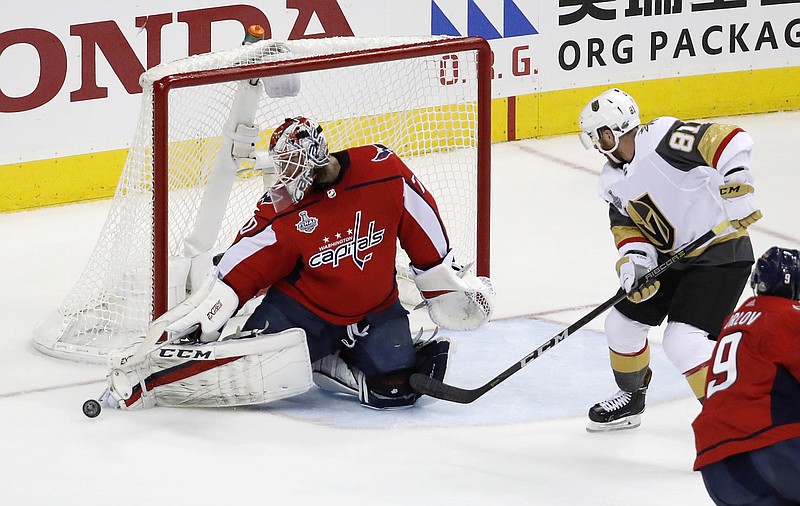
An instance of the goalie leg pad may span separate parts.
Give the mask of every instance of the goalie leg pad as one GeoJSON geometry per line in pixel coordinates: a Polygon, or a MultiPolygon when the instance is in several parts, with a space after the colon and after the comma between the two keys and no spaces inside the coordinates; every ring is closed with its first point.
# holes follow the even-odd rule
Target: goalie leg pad
{"type": "MultiPolygon", "coordinates": [[[[410,371],[406,370],[374,375],[368,378],[357,368],[349,366],[337,352],[313,363],[313,380],[321,389],[331,392],[357,396],[364,406],[377,409],[398,409],[412,406],[421,395],[411,391],[408,382],[410,371]]],[[[415,361],[414,371],[427,375],[440,381],[444,380],[449,357],[450,341],[444,336],[414,343],[415,361]]]]}
{"type": "Polygon", "coordinates": [[[119,408],[130,409],[163,406],[177,407],[188,406],[216,407],[260,404],[298,395],[307,391],[311,385],[311,369],[305,333],[302,329],[294,328],[275,334],[264,334],[257,337],[198,345],[171,345],[155,350],[138,364],[113,370],[109,376],[109,397],[118,399],[119,408]]]}
{"type": "Polygon", "coordinates": [[[450,346],[450,341],[445,337],[435,337],[435,333],[428,340],[415,342],[413,348],[415,356],[413,367],[369,376],[360,375],[359,398],[365,407],[380,409],[400,409],[413,406],[421,395],[411,389],[409,378],[411,374],[415,372],[427,375],[443,382],[447,368],[450,346]]]}
{"type": "Polygon", "coordinates": [[[112,369],[108,375],[108,387],[101,399],[110,407],[124,409],[136,409],[147,408],[155,406],[155,401],[152,393],[142,388],[149,369],[149,360],[145,360],[129,367],[112,369]]]}

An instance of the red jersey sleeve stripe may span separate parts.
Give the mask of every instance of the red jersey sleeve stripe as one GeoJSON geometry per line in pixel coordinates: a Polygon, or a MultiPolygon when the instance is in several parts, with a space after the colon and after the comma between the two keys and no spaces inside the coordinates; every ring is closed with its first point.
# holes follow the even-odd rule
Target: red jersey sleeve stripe
{"type": "Polygon", "coordinates": [[[713,159],[712,166],[716,168],[719,160],[722,154],[727,146],[731,141],[738,133],[743,132],[743,129],[739,128],[736,128],[727,135],[720,143],[714,155],[713,159]]]}
{"type": "Polygon", "coordinates": [[[626,245],[634,243],[646,243],[648,242],[645,238],[641,237],[631,237],[625,239],[621,241],[617,244],[617,249],[619,249],[626,245]]]}

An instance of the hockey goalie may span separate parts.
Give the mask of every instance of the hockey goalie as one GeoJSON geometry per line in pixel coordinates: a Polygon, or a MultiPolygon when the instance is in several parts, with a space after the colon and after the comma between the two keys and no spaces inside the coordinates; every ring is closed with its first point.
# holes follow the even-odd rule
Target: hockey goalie
{"type": "MultiPolygon", "coordinates": [[[[330,153],[322,127],[311,119],[298,116],[279,124],[270,138],[268,154],[274,168],[274,181],[206,281],[190,297],[152,323],[148,338],[135,350],[114,354],[105,401],[110,406],[127,409],[155,406],[228,406],[264,403],[301,394],[315,383],[324,389],[357,397],[363,406],[382,410],[412,407],[420,396],[409,385],[410,374],[420,373],[444,380],[450,341],[435,334],[426,340],[412,337],[407,311],[399,302],[395,265],[398,243],[409,256],[415,283],[433,322],[439,327],[471,331],[491,318],[494,290],[488,278],[475,276],[457,262],[433,195],[390,148],[375,143],[330,153]],[[236,312],[266,288],[266,292],[249,317],[236,316],[236,312]]],[[[259,129],[251,125],[237,129],[233,152],[259,158],[253,150],[259,129]]]]}

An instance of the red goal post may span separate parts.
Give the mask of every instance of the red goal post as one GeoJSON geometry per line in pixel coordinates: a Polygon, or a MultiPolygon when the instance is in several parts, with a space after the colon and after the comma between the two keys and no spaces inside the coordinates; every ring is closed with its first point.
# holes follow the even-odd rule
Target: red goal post
{"type": "MultiPolygon", "coordinates": [[[[51,355],[87,362],[102,362],[109,351],[140,341],[150,321],[186,297],[210,264],[210,253],[223,251],[249,216],[264,189],[259,166],[230,166],[230,160],[229,130],[239,123],[257,124],[262,129],[257,149],[265,150],[271,130],[285,117],[304,114],[323,124],[332,152],[367,143],[382,143],[396,152],[435,194],[459,262],[475,264],[476,274],[489,276],[491,125],[491,49],[483,38],[405,38],[383,37],[318,39],[285,42],[262,41],[236,49],[192,57],[155,67],[142,75],[143,102],[137,130],[104,230],[81,278],[56,315],[42,323],[33,334],[38,349],[51,355]],[[287,80],[299,83],[299,90],[274,91],[287,80]]],[[[408,259],[401,252],[396,265],[402,277],[408,259]]]]}

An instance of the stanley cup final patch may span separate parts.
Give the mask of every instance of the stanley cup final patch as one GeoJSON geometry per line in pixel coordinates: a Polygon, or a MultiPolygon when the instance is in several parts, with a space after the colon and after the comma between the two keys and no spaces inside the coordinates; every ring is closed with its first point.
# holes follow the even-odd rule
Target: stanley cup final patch
{"type": "Polygon", "coordinates": [[[300,221],[296,225],[296,229],[300,232],[310,234],[314,232],[318,225],[319,220],[315,217],[310,217],[307,211],[303,210],[299,214],[300,221]]]}

